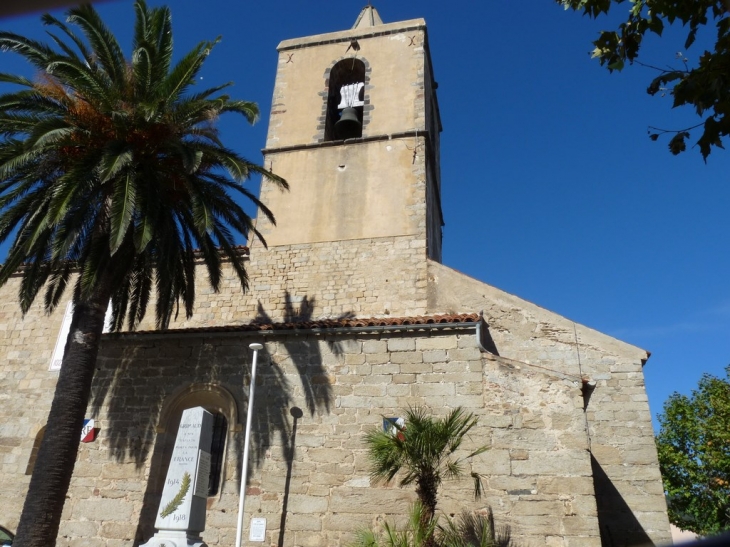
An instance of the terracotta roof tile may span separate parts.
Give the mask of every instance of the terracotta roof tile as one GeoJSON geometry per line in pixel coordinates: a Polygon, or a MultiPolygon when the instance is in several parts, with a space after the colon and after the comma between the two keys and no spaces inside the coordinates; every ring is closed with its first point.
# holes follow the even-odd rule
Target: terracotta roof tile
{"type": "Polygon", "coordinates": [[[339,319],[328,319],[308,321],[276,322],[265,323],[261,322],[254,322],[247,324],[174,329],[164,331],[156,331],[152,330],[132,332],[113,333],[108,336],[131,334],[161,334],[162,332],[170,334],[200,333],[282,331],[314,330],[367,327],[389,327],[440,324],[453,324],[474,323],[480,320],[480,315],[476,313],[470,314],[452,314],[393,318],[389,317],[373,318],[339,319]]]}

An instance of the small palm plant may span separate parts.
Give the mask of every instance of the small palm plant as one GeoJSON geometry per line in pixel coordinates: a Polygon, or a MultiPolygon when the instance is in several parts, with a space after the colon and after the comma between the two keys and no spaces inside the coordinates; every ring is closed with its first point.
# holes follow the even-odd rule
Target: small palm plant
{"type": "Polygon", "coordinates": [[[446,525],[439,524],[438,519],[424,520],[424,507],[417,501],[411,508],[408,520],[403,528],[399,529],[386,521],[380,526],[380,530],[364,529],[357,532],[351,547],[422,547],[429,544],[439,547],[516,547],[511,538],[511,532],[508,526],[496,528],[492,511],[489,507],[486,514],[464,511],[454,518],[446,518],[446,525]]]}
{"type": "Polygon", "coordinates": [[[496,527],[492,510],[488,508],[486,514],[471,512],[464,510],[455,518],[446,518],[446,525],[438,525],[437,542],[441,547],[510,547],[514,545],[511,539],[511,531],[509,526],[496,527]]]}
{"type": "MultiPolygon", "coordinates": [[[[438,490],[444,479],[458,478],[464,475],[464,462],[469,459],[487,450],[488,446],[482,446],[463,456],[456,456],[468,434],[479,420],[473,413],[467,413],[460,407],[453,410],[444,418],[432,418],[424,408],[417,407],[408,409],[403,426],[391,419],[392,428],[386,431],[374,430],[366,434],[366,440],[371,467],[371,477],[376,481],[390,482],[399,472],[403,472],[399,482],[400,487],[415,483],[417,496],[422,507],[421,522],[425,529],[435,518],[438,490]]],[[[481,477],[478,473],[470,472],[474,482],[474,496],[478,499],[482,492],[481,477]]],[[[432,533],[425,545],[433,545],[432,533]]]]}
{"type": "Polygon", "coordinates": [[[404,528],[400,530],[386,521],[382,523],[380,532],[370,529],[365,529],[357,531],[355,541],[351,547],[420,547],[433,537],[437,528],[437,521],[433,519],[424,519],[424,507],[420,502],[416,502],[411,507],[408,520],[404,528]]]}

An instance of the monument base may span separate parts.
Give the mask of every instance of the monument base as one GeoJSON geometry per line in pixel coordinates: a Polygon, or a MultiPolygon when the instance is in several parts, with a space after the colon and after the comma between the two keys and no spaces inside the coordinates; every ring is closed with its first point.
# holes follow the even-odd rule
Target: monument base
{"type": "Polygon", "coordinates": [[[164,530],[158,532],[147,542],[139,546],[142,547],[208,547],[199,536],[193,536],[184,531],[174,531],[164,530]]]}

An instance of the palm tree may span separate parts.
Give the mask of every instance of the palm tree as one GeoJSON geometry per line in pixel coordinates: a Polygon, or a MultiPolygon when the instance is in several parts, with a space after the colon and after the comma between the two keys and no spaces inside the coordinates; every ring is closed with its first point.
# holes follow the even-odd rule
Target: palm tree
{"type": "MultiPolygon", "coordinates": [[[[385,431],[378,429],[368,432],[365,439],[371,466],[371,476],[376,481],[390,481],[402,470],[399,486],[415,484],[417,496],[422,507],[421,517],[424,528],[435,519],[438,490],[444,479],[457,478],[464,474],[463,465],[465,461],[487,450],[488,446],[482,446],[460,458],[455,456],[470,431],[479,421],[473,413],[467,413],[460,407],[453,410],[444,418],[434,418],[428,415],[426,409],[417,407],[408,409],[403,426],[391,419],[392,427],[385,431]]],[[[470,476],[474,479],[474,496],[479,499],[481,493],[481,475],[471,471],[470,476]]],[[[425,545],[433,545],[432,533],[425,545]]]]}
{"type": "Polygon", "coordinates": [[[0,242],[11,239],[11,246],[0,276],[0,285],[20,269],[19,305],[25,313],[42,289],[47,312],[55,308],[70,283],[73,287],[74,316],[47,425],[18,529],[16,545],[46,547],[54,544],[78,448],[78,440],[89,396],[105,312],[111,300],[114,330],[137,327],[154,292],[157,328],[165,329],[182,304],[187,318],[194,312],[196,261],[203,260],[211,286],[218,290],[223,260],[230,264],[244,290],[248,279],[235,240],[250,233],[262,238],[234,196],[250,200],[273,221],[272,213],[242,185],[251,174],[259,173],[286,188],[286,182],[222,145],[213,122],[223,113],[238,113],[251,123],[259,116],[256,105],[219,93],[229,84],[193,92],[189,90],[215,42],[202,42],[173,65],[171,17],[168,7],[149,9],[143,0],[137,0],[132,57],[126,60],[118,43],[92,6],[86,5],[68,10],[66,24],[46,14],[42,21],[51,28],[52,46],[8,32],[0,32],[0,48],[23,55],[40,74],[35,80],[0,73],[0,81],[20,85],[22,90],[0,96],[0,242]]]}

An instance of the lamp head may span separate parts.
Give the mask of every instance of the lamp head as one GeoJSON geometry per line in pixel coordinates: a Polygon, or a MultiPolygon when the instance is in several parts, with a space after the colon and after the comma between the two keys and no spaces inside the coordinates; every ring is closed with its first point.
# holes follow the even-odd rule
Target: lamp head
{"type": "Polygon", "coordinates": [[[263,347],[263,345],[259,343],[251,343],[249,346],[250,349],[256,351],[261,350],[263,347]]]}

